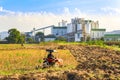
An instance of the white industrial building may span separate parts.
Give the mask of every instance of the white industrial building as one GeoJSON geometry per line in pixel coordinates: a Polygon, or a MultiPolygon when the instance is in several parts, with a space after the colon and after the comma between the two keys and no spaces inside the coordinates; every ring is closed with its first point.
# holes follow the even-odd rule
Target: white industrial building
{"type": "Polygon", "coordinates": [[[91,39],[98,39],[103,38],[106,30],[104,29],[91,29],[91,34],[90,32],[91,39]]]}
{"type": "Polygon", "coordinates": [[[51,27],[51,34],[56,36],[57,37],[61,36],[65,36],[65,35],[67,32],[67,27],[65,26],[60,26],[62,27],[58,26],[55,26],[51,27]]]}
{"type": "MultiPolygon", "coordinates": [[[[43,32],[45,35],[44,39],[45,38],[44,40],[47,41],[52,41],[56,39],[56,37],[61,37],[59,36],[66,37],[67,31],[67,26],[64,25],[66,25],[66,21],[61,20],[63,21],[59,23],[59,26],[55,26],[53,25],[44,27],[37,29],[34,28],[31,32],[28,32],[26,33],[27,37],[31,36],[29,37],[34,38],[35,41],[35,34],[38,32],[43,32]],[[48,30],[49,28],[49,32],[48,30]],[[47,35],[46,36],[46,34],[47,34],[47,35]]],[[[39,37],[36,39],[40,42],[41,41],[39,37]]]]}
{"type": "Polygon", "coordinates": [[[54,26],[54,25],[49,26],[38,29],[33,30],[32,33],[33,33],[37,32],[35,31],[40,32],[38,31],[43,30],[44,34],[47,34],[44,32],[46,32],[45,30],[49,28],[50,30],[50,34],[47,35],[52,35],[56,36],[54,37],[53,36],[49,36],[45,37],[45,41],[52,41],[56,39],[54,38],[56,37],[60,37],[61,36],[67,38],[67,40],[68,42],[73,41],[73,42],[76,41],[74,42],[80,41],[84,41],[88,40],[88,38],[91,40],[100,39],[105,36],[104,35],[104,34],[106,30],[107,29],[100,29],[99,27],[99,23],[98,21],[86,20],[83,18],[73,18],[69,24],[67,24],[67,21],[62,20],[62,22],[59,22],[58,26],[54,26]]]}
{"type": "Polygon", "coordinates": [[[71,19],[71,24],[70,22],[67,26],[67,37],[68,41],[86,41],[89,36],[91,40],[92,39],[99,39],[104,36],[104,34],[106,30],[104,29],[99,29],[99,25],[98,21],[95,22],[91,20],[86,20],[83,18],[73,18],[75,19],[71,19]]]}
{"type": "Polygon", "coordinates": [[[48,35],[44,37],[44,41],[46,42],[50,41],[54,41],[56,38],[56,36],[52,35],[48,35]]]}

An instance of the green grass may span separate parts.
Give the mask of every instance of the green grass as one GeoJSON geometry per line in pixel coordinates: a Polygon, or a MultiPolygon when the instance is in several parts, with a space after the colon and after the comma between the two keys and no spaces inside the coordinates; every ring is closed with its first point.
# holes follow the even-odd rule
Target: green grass
{"type": "Polygon", "coordinates": [[[50,46],[59,45],[86,45],[95,46],[99,46],[105,48],[107,48],[115,50],[120,50],[120,46],[111,46],[105,45],[103,41],[99,40],[98,41],[94,41],[80,42],[72,42],[58,41],[44,42],[42,42],[38,44],[24,44],[24,48],[23,46],[20,45],[22,44],[0,44],[0,49],[15,49],[28,48],[36,48],[41,46],[45,46],[52,45],[50,46]]]}

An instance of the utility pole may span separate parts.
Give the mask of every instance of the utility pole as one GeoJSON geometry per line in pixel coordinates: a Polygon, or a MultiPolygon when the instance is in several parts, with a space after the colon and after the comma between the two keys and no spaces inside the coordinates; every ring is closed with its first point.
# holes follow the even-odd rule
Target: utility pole
{"type": "Polygon", "coordinates": [[[33,28],[33,38],[35,42],[35,28],[33,28]]]}

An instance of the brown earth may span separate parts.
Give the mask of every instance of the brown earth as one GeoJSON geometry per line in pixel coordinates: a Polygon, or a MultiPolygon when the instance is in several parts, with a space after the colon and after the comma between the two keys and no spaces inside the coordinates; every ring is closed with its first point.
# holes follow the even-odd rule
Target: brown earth
{"type": "MultiPolygon", "coordinates": [[[[96,46],[91,46],[75,45],[68,45],[64,46],[51,46],[48,48],[55,49],[69,49],[72,54],[78,62],[78,64],[74,70],[66,71],[54,71],[50,70],[46,73],[42,73],[40,72],[36,73],[32,73],[21,75],[14,75],[4,76],[0,76],[0,80],[120,80],[120,51],[111,50],[109,49],[103,48],[96,46]]],[[[47,46],[44,46],[40,47],[37,48],[41,49],[46,49],[49,47],[47,46]]]]}

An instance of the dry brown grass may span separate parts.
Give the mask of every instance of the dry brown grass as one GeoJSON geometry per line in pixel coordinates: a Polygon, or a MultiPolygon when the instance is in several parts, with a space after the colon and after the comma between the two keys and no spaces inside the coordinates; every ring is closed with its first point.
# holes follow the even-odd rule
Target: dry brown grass
{"type": "MultiPolygon", "coordinates": [[[[43,58],[47,56],[47,52],[45,50],[37,49],[19,49],[15,50],[1,50],[0,53],[0,74],[7,74],[16,73],[35,70],[35,68],[36,66],[41,64],[43,60],[43,58]]],[[[74,58],[70,53],[69,50],[57,50],[57,52],[53,53],[56,57],[63,59],[65,67],[66,66],[73,66],[77,64],[77,63],[74,58]]]]}

